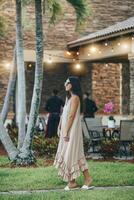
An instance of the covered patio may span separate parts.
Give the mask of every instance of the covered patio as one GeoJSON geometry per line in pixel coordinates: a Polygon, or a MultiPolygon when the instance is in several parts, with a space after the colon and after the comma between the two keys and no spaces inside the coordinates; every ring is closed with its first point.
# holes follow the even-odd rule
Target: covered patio
{"type": "MultiPolygon", "coordinates": [[[[115,24],[109,27],[87,35],[77,40],[68,43],[68,49],[70,56],[73,55],[75,59],[75,62],[79,65],[83,63],[86,65],[94,66],[94,64],[102,64],[106,69],[112,65],[117,63],[117,70],[119,70],[119,81],[117,86],[119,89],[118,96],[119,94],[119,112],[115,114],[126,115],[134,115],[134,16],[124,21],[115,24]]],[[[112,70],[111,75],[107,73],[107,76],[112,76],[112,70]]],[[[99,72],[101,74],[101,67],[99,72]]],[[[112,88],[112,82],[111,85],[112,88]]]]}

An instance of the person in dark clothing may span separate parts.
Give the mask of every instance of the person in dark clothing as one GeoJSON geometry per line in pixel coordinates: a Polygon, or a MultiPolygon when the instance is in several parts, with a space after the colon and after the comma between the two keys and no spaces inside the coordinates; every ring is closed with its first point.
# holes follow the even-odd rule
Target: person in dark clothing
{"type": "Polygon", "coordinates": [[[46,137],[50,138],[53,137],[57,136],[57,130],[60,118],[60,116],[61,110],[64,105],[64,104],[63,100],[59,97],[57,96],[58,94],[58,90],[54,89],[53,92],[52,96],[47,100],[46,104],[45,109],[49,114],[48,122],[47,124],[46,137]]]}
{"type": "Polygon", "coordinates": [[[84,93],[83,108],[83,116],[89,118],[94,118],[95,117],[95,113],[98,109],[95,102],[93,100],[89,99],[89,93],[87,92],[84,93]]]}

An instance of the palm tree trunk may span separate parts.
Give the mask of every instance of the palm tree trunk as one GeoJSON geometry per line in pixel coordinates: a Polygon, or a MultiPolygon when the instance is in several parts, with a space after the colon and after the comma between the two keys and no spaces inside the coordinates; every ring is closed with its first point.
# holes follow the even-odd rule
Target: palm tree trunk
{"type": "Polygon", "coordinates": [[[17,117],[17,104],[16,106],[17,102],[17,92],[16,94],[17,86],[17,75],[16,78],[13,92],[12,98],[13,104],[13,108],[12,106],[14,115],[13,119],[13,121],[17,126],[17,119],[16,121],[17,117]]]}
{"type": "Polygon", "coordinates": [[[17,73],[16,68],[16,49],[14,49],[13,63],[12,64],[10,72],[10,76],[7,89],[6,95],[4,100],[4,104],[1,112],[1,117],[4,124],[7,117],[9,107],[9,103],[11,95],[13,95],[13,93],[15,85],[17,73]]]}
{"type": "Polygon", "coordinates": [[[41,97],[42,88],[43,72],[43,37],[42,18],[42,1],[40,0],[35,0],[35,5],[36,23],[36,61],[35,78],[34,87],[32,100],[30,112],[28,125],[27,132],[22,149],[21,148],[22,153],[19,155],[23,157],[23,158],[29,156],[29,160],[31,155],[32,157],[31,149],[32,141],[34,134],[35,130],[35,126],[39,110],[40,101],[41,97]]]}
{"type": "Polygon", "coordinates": [[[21,0],[16,0],[16,44],[17,62],[17,69],[18,87],[18,125],[19,129],[18,138],[18,149],[20,149],[22,147],[25,136],[25,125],[26,107],[26,102],[25,85],[25,73],[24,60],[23,49],[22,24],[22,9],[21,0]]]}
{"type": "Polygon", "coordinates": [[[9,157],[11,161],[14,161],[15,160],[18,153],[18,151],[11,140],[9,135],[4,127],[3,122],[1,116],[0,117],[0,139],[3,144],[4,148],[5,148],[8,154],[8,158],[9,157]]]}

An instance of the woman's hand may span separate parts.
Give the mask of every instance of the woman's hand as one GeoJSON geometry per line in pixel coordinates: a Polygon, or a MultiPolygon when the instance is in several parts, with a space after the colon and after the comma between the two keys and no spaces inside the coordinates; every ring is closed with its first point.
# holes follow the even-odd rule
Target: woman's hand
{"type": "Polygon", "coordinates": [[[65,142],[68,142],[69,141],[69,137],[67,136],[65,136],[63,137],[65,142]]]}
{"type": "Polygon", "coordinates": [[[69,141],[69,137],[67,132],[68,131],[64,130],[64,136],[63,134],[64,141],[68,142],[69,141]]]}
{"type": "Polygon", "coordinates": [[[60,136],[61,129],[60,124],[57,129],[57,134],[59,138],[60,136]]]}
{"type": "Polygon", "coordinates": [[[63,115],[61,115],[59,123],[57,130],[57,134],[59,138],[60,136],[61,128],[62,116],[63,115]]]}

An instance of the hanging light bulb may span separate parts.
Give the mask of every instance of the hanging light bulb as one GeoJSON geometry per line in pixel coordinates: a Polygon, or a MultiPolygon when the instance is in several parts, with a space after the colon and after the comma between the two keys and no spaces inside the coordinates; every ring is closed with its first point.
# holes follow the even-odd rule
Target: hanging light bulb
{"type": "Polygon", "coordinates": [[[134,36],[132,36],[132,40],[134,40],[134,36]]]}
{"type": "Polygon", "coordinates": [[[67,53],[66,51],[67,55],[69,55],[70,57],[71,53],[72,52],[67,51],[67,53]]]}
{"type": "Polygon", "coordinates": [[[75,67],[77,70],[81,69],[81,67],[80,63],[76,63],[75,67]]]}
{"type": "Polygon", "coordinates": [[[105,46],[108,46],[108,44],[109,43],[105,42],[105,46]]]}
{"type": "Polygon", "coordinates": [[[119,46],[122,44],[119,42],[116,44],[119,46]]]}
{"type": "Polygon", "coordinates": [[[88,56],[91,56],[90,52],[89,54],[88,52],[88,56]]]}
{"type": "Polygon", "coordinates": [[[51,64],[52,63],[52,59],[49,55],[49,59],[48,57],[47,63],[51,64]]]}
{"type": "Polygon", "coordinates": [[[78,52],[75,54],[79,55],[81,53],[78,52]]]}
{"type": "Polygon", "coordinates": [[[112,47],[111,52],[114,52],[114,48],[113,49],[112,47]]]}
{"type": "Polygon", "coordinates": [[[5,69],[10,69],[11,65],[10,63],[5,63],[5,65],[3,65],[7,68],[5,69]]]}
{"type": "Polygon", "coordinates": [[[103,53],[101,51],[101,50],[99,50],[99,54],[103,53]]]}
{"type": "Polygon", "coordinates": [[[75,60],[77,59],[73,58],[73,62],[75,62],[75,60]]]}
{"type": "Polygon", "coordinates": [[[90,49],[91,52],[94,53],[97,51],[96,47],[92,46],[90,49]]]}
{"type": "Polygon", "coordinates": [[[28,63],[28,67],[31,68],[32,66],[31,62],[29,65],[28,63]]]}
{"type": "Polygon", "coordinates": [[[123,43],[122,45],[123,49],[128,49],[128,44],[127,43],[123,43]]]}

